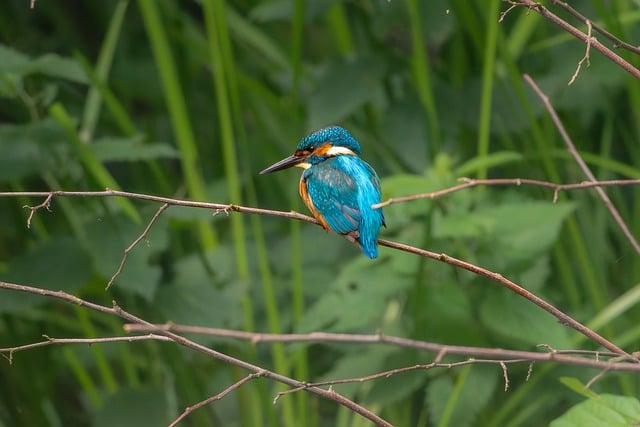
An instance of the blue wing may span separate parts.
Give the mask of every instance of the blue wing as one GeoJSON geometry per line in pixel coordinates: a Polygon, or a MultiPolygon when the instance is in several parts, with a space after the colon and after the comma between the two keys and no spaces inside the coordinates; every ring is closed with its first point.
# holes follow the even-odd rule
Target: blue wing
{"type": "Polygon", "coordinates": [[[332,230],[338,233],[343,234],[358,230],[361,219],[361,214],[358,202],[358,189],[355,179],[332,161],[327,160],[305,171],[303,178],[306,182],[306,189],[313,206],[332,230]]]}
{"type": "Polygon", "coordinates": [[[342,235],[357,230],[359,235],[358,240],[363,251],[369,258],[377,258],[377,238],[380,228],[384,223],[384,217],[381,209],[371,209],[372,205],[380,202],[380,186],[378,178],[374,170],[365,162],[355,156],[341,156],[328,159],[305,170],[302,176],[300,192],[303,199],[314,215],[326,227],[342,235]]]}

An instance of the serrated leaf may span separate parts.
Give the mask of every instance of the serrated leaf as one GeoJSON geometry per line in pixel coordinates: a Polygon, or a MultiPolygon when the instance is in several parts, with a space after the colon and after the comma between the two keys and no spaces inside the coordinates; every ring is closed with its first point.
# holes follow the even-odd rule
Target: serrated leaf
{"type": "Polygon", "coordinates": [[[594,392],[590,389],[586,388],[584,383],[577,378],[573,377],[561,377],[560,382],[575,392],[585,397],[590,398],[596,398],[599,396],[594,392]]]}
{"type": "Polygon", "coordinates": [[[461,370],[453,375],[442,376],[431,381],[427,384],[426,402],[432,414],[434,425],[439,425],[448,405],[454,405],[453,411],[450,413],[451,417],[445,425],[460,427],[474,425],[477,416],[488,402],[496,391],[498,381],[501,377],[498,366],[492,367],[476,365],[465,368],[470,370],[467,375],[460,375],[461,370]],[[460,385],[461,389],[459,394],[454,394],[455,381],[465,381],[460,385]],[[455,402],[450,402],[451,398],[456,398],[455,402]]]}
{"type": "MultiPolygon", "coordinates": [[[[91,276],[91,269],[90,258],[80,244],[74,239],[62,237],[57,237],[39,243],[30,250],[12,259],[8,264],[7,273],[2,279],[10,282],[58,291],[73,292],[86,283],[91,276]]],[[[0,312],[7,311],[16,311],[24,307],[42,303],[46,300],[17,292],[7,292],[0,300],[0,312]]]]}
{"type": "Polygon", "coordinates": [[[0,75],[9,73],[15,75],[22,76],[34,73],[39,73],[50,76],[61,78],[80,83],[87,83],[88,81],[82,69],[75,59],[66,58],[56,54],[46,54],[38,58],[33,59],[26,55],[0,43],[0,75]]]}
{"type": "Polygon", "coordinates": [[[38,72],[48,76],[60,78],[79,83],[87,84],[89,82],[87,77],[78,61],[72,58],[68,58],[62,57],[56,54],[46,54],[32,61],[31,68],[31,72],[38,72]]]}
{"type": "Polygon", "coordinates": [[[158,289],[155,299],[155,306],[163,313],[165,320],[183,324],[219,327],[240,327],[242,316],[241,298],[243,290],[240,285],[231,281],[235,274],[232,251],[228,248],[222,247],[217,250],[207,254],[205,264],[200,256],[189,256],[175,263],[174,270],[175,275],[171,283],[158,289]]]}
{"type": "Polygon", "coordinates": [[[523,160],[523,156],[521,153],[509,151],[493,152],[487,156],[475,157],[456,168],[455,175],[463,177],[471,175],[481,169],[486,169],[497,166],[500,166],[523,160]]]}
{"type": "Polygon", "coordinates": [[[640,402],[637,398],[629,396],[619,396],[608,394],[601,394],[595,398],[591,398],[580,403],[574,406],[561,416],[551,422],[550,427],[599,427],[603,426],[612,427],[627,427],[640,424],[640,402]]]}
{"type": "Polygon", "coordinates": [[[0,74],[11,73],[20,74],[24,72],[30,60],[28,56],[3,44],[0,44],[0,74]]]}
{"type": "Polygon", "coordinates": [[[153,427],[161,425],[166,425],[170,420],[164,395],[161,389],[129,389],[125,388],[118,391],[108,397],[104,405],[94,415],[92,426],[97,427],[126,426],[147,427],[153,427]]]}
{"type": "Polygon", "coordinates": [[[376,92],[380,87],[384,67],[382,63],[369,60],[359,59],[354,61],[334,64],[330,65],[318,82],[316,91],[308,97],[308,115],[309,119],[308,128],[314,129],[334,123],[338,123],[343,120],[372,99],[376,92]]]}
{"type": "Polygon", "coordinates": [[[58,152],[64,145],[62,141],[64,137],[60,128],[51,120],[47,119],[30,124],[22,125],[0,125],[0,181],[15,181],[55,169],[58,152]]]}
{"type": "Polygon", "coordinates": [[[433,235],[438,238],[457,237],[482,237],[491,241],[493,247],[497,252],[506,254],[510,259],[515,260],[529,259],[533,256],[549,249],[558,236],[562,222],[576,208],[573,203],[553,203],[532,201],[530,202],[507,203],[497,206],[486,206],[472,212],[462,213],[455,215],[441,216],[434,226],[433,235]]]}
{"type": "Polygon", "coordinates": [[[480,313],[484,325],[494,332],[504,337],[533,345],[546,344],[554,348],[570,348],[571,344],[567,327],[560,324],[556,318],[531,302],[506,290],[494,291],[481,302],[480,313]]]}
{"type": "MultiPolygon", "coordinates": [[[[86,226],[86,231],[91,244],[90,249],[96,268],[107,282],[117,271],[123,258],[125,249],[130,246],[144,230],[145,224],[135,224],[120,214],[114,217],[96,218],[86,226]]],[[[162,215],[156,222],[145,239],[137,244],[129,253],[122,271],[115,280],[114,285],[122,289],[142,296],[148,300],[152,298],[160,280],[161,271],[159,266],[153,264],[152,259],[156,254],[164,250],[168,242],[166,231],[166,221],[162,215]]],[[[152,215],[147,213],[147,218],[152,215]]]]}
{"type": "Polygon", "coordinates": [[[349,264],[340,274],[337,280],[305,314],[299,326],[300,332],[306,332],[329,329],[333,331],[353,331],[375,322],[382,317],[389,298],[410,286],[412,282],[409,277],[401,275],[388,268],[376,268],[375,262],[363,257],[359,257],[349,264]]]}
{"type": "Polygon", "coordinates": [[[179,158],[179,152],[173,147],[168,144],[158,143],[143,144],[140,136],[130,138],[104,138],[94,141],[90,146],[91,150],[97,159],[102,162],[117,161],[135,161],[148,160],[160,158],[179,158]]]}

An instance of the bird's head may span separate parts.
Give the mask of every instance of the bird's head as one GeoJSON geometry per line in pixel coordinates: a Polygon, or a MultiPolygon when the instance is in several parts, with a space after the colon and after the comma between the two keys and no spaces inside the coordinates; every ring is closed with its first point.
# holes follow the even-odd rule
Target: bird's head
{"type": "Polygon", "coordinates": [[[285,169],[294,166],[306,169],[329,158],[344,155],[356,155],[360,154],[360,145],[347,130],[338,126],[331,126],[316,131],[303,138],[299,143],[294,154],[276,163],[262,171],[261,174],[269,173],[285,169]]]}

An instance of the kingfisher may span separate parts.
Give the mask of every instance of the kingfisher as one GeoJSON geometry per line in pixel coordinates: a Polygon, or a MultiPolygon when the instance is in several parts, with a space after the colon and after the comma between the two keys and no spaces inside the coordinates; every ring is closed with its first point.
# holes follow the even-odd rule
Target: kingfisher
{"type": "Polygon", "coordinates": [[[338,126],[331,126],[314,131],[300,141],[293,155],[287,157],[263,170],[259,174],[265,174],[296,166],[304,169],[299,184],[299,193],[305,204],[324,229],[340,234],[348,234],[357,231],[357,240],[364,254],[371,259],[378,257],[377,239],[381,226],[386,226],[382,209],[372,209],[373,205],[381,202],[381,194],[379,178],[373,168],[359,157],[361,150],[359,143],[347,130],[338,126]]]}

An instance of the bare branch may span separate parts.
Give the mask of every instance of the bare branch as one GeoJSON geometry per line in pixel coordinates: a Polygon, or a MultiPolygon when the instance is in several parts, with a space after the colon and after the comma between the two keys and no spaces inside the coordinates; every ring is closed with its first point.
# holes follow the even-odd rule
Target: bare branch
{"type": "MultiPolygon", "coordinates": [[[[640,79],[640,71],[630,63],[615,53],[594,37],[590,37],[586,34],[557,16],[540,3],[532,0],[522,0],[514,1],[508,0],[507,2],[512,5],[518,5],[534,11],[560,28],[578,39],[586,43],[590,40],[591,47],[598,51],[617,65],[635,77],[640,79]]],[[[512,9],[510,6],[508,11],[512,9]]]]}
{"type": "Polygon", "coordinates": [[[597,187],[635,185],[640,185],[640,179],[620,180],[594,181],[586,181],[578,183],[564,184],[558,184],[546,181],[522,178],[477,179],[464,178],[458,178],[463,184],[432,192],[417,194],[406,196],[390,198],[385,201],[371,206],[376,209],[393,204],[423,199],[434,199],[452,193],[466,189],[479,186],[494,186],[513,185],[517,186],[528,185],[549,188],[554,190],[553,203],[557,202],[558,194],[563,191],[587,189],[597,187]]]}
{"type": "Polygon", "coordinates": [[[30,206],[26,205],[22,207],[30,210],[30,212],[27,221],[27,228],[30,228],[31,222],[35,212],[40,209],[45,207],[47,211],[51,212],[50,205],[51,200],[53,196],[50,193],[46,198],[41,204],[34,206],[30,206]]]}
{"type": "Polygon", "coordinates": [[[594,23],[590,22],[590,20],[576,10],[567,3],[563,1],[557,0],[552,0],[552,4],[556,5],[560,7],[572,15],[579,20],[588,25],[591,25],[595,31],[599,33],[614,43],[614,48],[623,48],[627,50],[636,54],[640,54],[640,48],[623,41],[618,38],[609,32],[605,29],[594,23]]]}
{"type": "Polygon", "coordinates": [[[187,416],[192,412],[196,410],[213,402],[221,399],[231,392],[237,389],[246,383],[254,379],[264,376],[266,370],[261,372],[255,372],[251,374],[246,376],[240,380],[234,383],[219,393],[192,406],[188,407],[184,410],[182,414],[169,424],[169,427],[174,427],[187,416]]]}
{"type": "MultiPolygon", "coordinates": [[[[317,387],[305,387],[305,384],[292,378],[265,369],[245,361],[211,349],[172,332],[158,328],[154,330],[155,334],[163,336],[178,344],[253,373],[262,373],[262,376],[295,388],[303,387],[310,392],[323,398],[337,402],[379,426],[388,427],[394,427],[390,423],[362,406],[332,390],[327,390],[317,387]]],[[[87,301],[62,291],[56,291],[0,281],[0,288],[49,297],[78,305],[82,307],[119,317],[128,322],[144,325],[153,328],[152,324],[124,310],[114,303],[112,308],[87,301]]]]}
{"type": "Polygon", "coordinates": [[[507,279],[500,274],[444,254],[438,254],[433,252],[396,242],[381,239],[377,241],[380,245],[397,249],[443,262],[466,270],[489,279],[503,286],[537,305],[557,318],[563,324],[572,328],[616,354],[625,356],[636,363],[640,363],[640,361],[611,342],[566,314],[551,304],[513,282],[507,279]]]}
{"type": "MultiPolygon", "coordinates": [[[[495,282],[500,284],[537,305],[556,317],[560,322],[574,329],[618,355],[624,356],[636,362],[640,361],[592,330],[583,325],[552,305],[499,274],[444,254],[440,254],[396,242],[381,239],[377,242],[381,245],[447,263],[454,266],[488,278],[495,282]]],[[[13,196],[48,197],[49,195],[70,197],[75,196],[88,196],[92,197],[105,196],[117,196],[148,200],[165,203],[169,205],[179,205],[213,209],[217,211],[230,211],[286,217],[318,224],[315,219],[295,212],[281,212],[235,205],[185,201],[156,196],[111,190],[106,190],[99,192],[66,192],[62,191],[46,192],[20,192],[0,193],[0,197],[7,196],[13,196]]]]}
{"type": "MultiPolygon", "coordinates": [[[[524,79],[532,88],[544,104],[561,136],[567,147],[567,149],[588,179],[593,182],[596,182],[596,178],[578,152],[555,110],[551,104],[548,97],[544,94],[534,81],[529,75],[525,74],[524,79]]],[[[622,218],[618,211],[602,188],[596,187],[596,190],[618,225],[636,252],[640,255],[640,246],[622,218]]]]}
{"type": "MultiPolygon", "coordinates": [[[[618,353],[587,350],[556,350],[545,344],[538,345],[545,352],[536,352],[468,346],[462,346],[442,344],[380,334],[357,334],[314,332],[306,334],[280,334],[249,332],[237,330],[181,325],[169,323],[165,324],[155,324],[152,328],[137,324],[125,324],[123,329],[127,332],[145,332],[160,329],[180,333],[199,334],[229,339],[234,339],[248,341],[255,345],[262,343],[336,343],[359,344],[381,344],[403,348],[407,348],[436,353],[433,363],[440,364],[446,355],[468,356],[482,362],[487,361],[494,363],[501,361],[509,361],[514,364],[517,359],[523,362],[543,362],[579,366],[596,369],[604,369],[640,372],[640,364],[634,363],[624,363],[625,358],[618,357],[618,353]],[[615,365],[605,358],[615,358],[615,365]]],[[[440,367],[449,367],[448,363],[440,367]]]]}
{"type": "Polygon", "coordinates": [[[147,236],[151,228],[156,221],[159,217],[169,206],[166,202],[158,209],[147,225],[144,230],[131,244],[131,245],[124,250],[124,253],[119,266],[117,270],[110,279],[106,285],[105,290],[108,290],[115,280],[121,273],[127,260],[130,251],[132,251],[135,246],[147,236]]]}
{"type": "Polygon", "coordinates": [[[13,347],[0,348],[0,353],[8,360],[10,364],[13,362],[13,355],[18,352],[51,345],[70,344],[85,344],[90,345],[100,343],[123,342],[130,342],[148,340],[172,341],[170,338],[163,336],[150,333],[145,335],[115,337],[93,338],[53,338],[43,334],[43,337],[47,340],[34,343],[13,347]],[[8,352],[8,355],[3,354],[8,352]]]}

